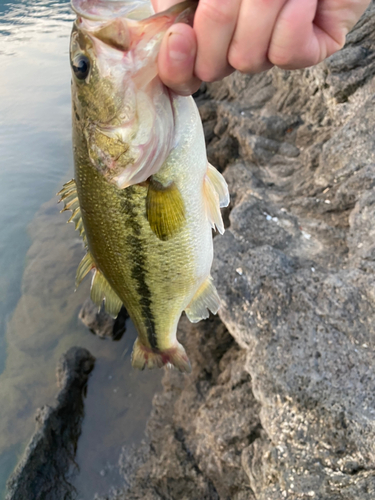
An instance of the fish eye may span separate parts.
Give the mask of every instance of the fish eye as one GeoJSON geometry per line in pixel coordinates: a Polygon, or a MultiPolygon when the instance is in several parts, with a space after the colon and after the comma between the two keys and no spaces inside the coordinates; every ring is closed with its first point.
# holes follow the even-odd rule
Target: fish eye
{"type": "Polygon", "coordinates": [[[77,54],[79,55],[75,56],[71,63],[73,71],[78,80],[85,80],[89,73],[90,69],[90,61],[88,57],[83,54],[77,54]]]}

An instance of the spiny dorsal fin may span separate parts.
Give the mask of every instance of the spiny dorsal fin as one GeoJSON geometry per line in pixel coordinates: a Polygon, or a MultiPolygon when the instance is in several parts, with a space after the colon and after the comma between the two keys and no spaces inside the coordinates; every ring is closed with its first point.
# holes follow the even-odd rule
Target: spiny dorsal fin
{"type": "Polygon", "coordinates": [[[72,210],[72,215],[67,222],[74,222],[76,230],[79,230],[81,236],[86,247],[87,247],[87,242],[86,238],[83,224],[81,214],[75,180],[73,179],[68,182],[64,184],[62,189],[57,193],[57,196],[60,196],[59,202],[64,202],[64,208],[60,211],[63,212],[68,210],[72,210]]]}
{"type": "Polygon", "coordinates": [[[95,269],[91,287],[91,291],[90,296],[92,301],[100,308],[104,300],[105,311],[113,317],[117,316],[122,306],[122,301],[114,291],[106,279],[98,269],[95,269]]]}
{"type": "MultiPolygon", "coordinates": [[[[96,267],[94,260],[90,252],[88,250],[86,255],[79,264],[76,275],[76,288],[78,286],[91,269],[95,269],[91,287],[91,298],[96,305],[100,308],[104,300],[105,309],[107,313],[115,317],[117,316],[122,306],[122,302],[101,273],[96,267]]],[[[67,222],[75,222],[75,229],[79,231],[87,248],[87,242],[84,229],[78,197],[75,180],[73,179],[64,185],[61,191],[57,194],[60,198],[59,202],[64,201],[64,207],[62,211],[71,210],[72,214],[67,222]]]]}
{"type": "Polygon", "coordinates": [[[207,216],[212,228],[215,229],[215,225],[217,229],[222,235],[224,232],[224,225],[221,214],[220,208],[229,205],[229,194],[227,185],[225,180],[223,177],[212,165],[208,164],[207,171],[204,180],[203,190],[207,216]]]}
{"type": "Polygon", "coordinates": [[[164,241],[169,239],[180,230],[185,219],[185,209],[181,194],[174,182],[165,187],[159,182],[151,178],[148,188],[146,203],[147,218],[151,228],[158,238],[164,241]]]}
{"type": "Polygon", "coordinates": [[[76,276],[76,280],[75,282],[77,288],[81,282],[88,273],[88,272],[96,267],[92,256],[90,252],[88,251],[85,256],[81,261],[77,269],[76,276]]]}
{"type": "Polygon", "coordinates": [[[200,287],[196,293],[188,306],[185,310],[185,312],[189,320],[193,323],[199,322],[202,319],[208,319],[210,310],[213,314],[216,314],[220,306],[220,299],[217,291],[213,283],[211,275],[206,280],[200,287]]]}
{"type": "Polygon", "coordinates": [[[230,199],[228,187],[227,183],[222,175],[215,167],[208,163],[208,167],[206,175],[208,176],[218,194],[219,198],[220,206],[221,208],[229,206],[230,199]]]}

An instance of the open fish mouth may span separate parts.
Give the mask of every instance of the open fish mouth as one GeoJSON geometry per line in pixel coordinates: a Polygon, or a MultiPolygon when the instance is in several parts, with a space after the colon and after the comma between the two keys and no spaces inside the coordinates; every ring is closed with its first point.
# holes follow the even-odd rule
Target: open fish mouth
{"type": "Polygon", "coordinates": [[[72,0],[72,7],[77,15],[71,43],[71,63],[74,74],[73,100],[78,102],[77,111],[82,113],[81,125],[76,124],[77,129],[84,127],[81,131],[85,135],[90,160],[95,168],[120,189],[144,182],[159,171],[168,156],[179,140],[175,133],[175,117],[170,94],[158,77],[157,56],[164,33],[175,22],[190,22],[196,8],[197,1],[187,0],[170,8],[165,12],[153,15],[150,0],[72,0]]]}
{"type": "Polygon", "coordinates": [[[130,19],[143,19],[150,16],[154,13],[150,4],[149,0],[131,0],[127,1],[101,0],[71,0],[71,6],[74,12],[79,16],[92,21],[100,21],[109,20],[121,17],[126,17],[130,19]]]}

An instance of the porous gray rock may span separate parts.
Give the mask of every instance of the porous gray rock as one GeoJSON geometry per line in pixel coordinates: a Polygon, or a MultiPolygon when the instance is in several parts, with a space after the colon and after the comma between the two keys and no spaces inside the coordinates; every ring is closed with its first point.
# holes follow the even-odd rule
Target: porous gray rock
{"type": "Polygon", "coordinates": [[[73,347],[61,357],[57,369],[57,381],[59,389],[56,406],[45,406],[39,409],[36,416],[37,428],[21,460],[7,483],[8,492],[5,500],[68,500],[75,497],[75,492],[69,481],[77,468],[74,459],[78,440],[81,430],[84,408],[83,400],[87,385],[88,377],[94,366],[95,359],[86,349],[79,347],[73,347]]]}
{"type": "Polygon", "coordinates": [[[237,500],[254,499],[244,470],[241,464],[241,452],[258,437],[261,430],[259,419],[259,406],[252,394],[250,377],[245,368],[245,353],[235,343],[218,317],[196,325],[191,325],[185,316],[180,322],[179,337],[188,351],[192,362],[192,372],[188,377],[174,370],[168,370],[163,380],[164,392],[154,397],[153,413],[148,423],[147,434],[148,440],[140,450],[124,448],[120,461],[120,466],[127,485],[124,490],[108,497],[129,500],[152,499],[211,500],[225,498],[232,498],[237,500]]]}
{"type": "Polygon", "coordinates": [[[375,174],[375,5],[374,1],[347,39],[345,48],[316,67],[292,72],[274,69],[265,74],[253,76],[234,74],[222,82],[207,85],[197,98],[204,123],[209,160],[223,171],[230,188],[232,204],[225,212],[226,234],[214,239],[215,253],[213,275],[223,302],[219,316],[237,343],[216,335],[224,327],[215,319],[203,325],[181,327],[194,372],[190,378],[171,371],[164,376],[164,393],[155,398],[155,409],[149,425],[149,447],[142,464],[133,475],[128,494],[117,498],[181,499],[332,500],[373,500],[375,496],[375,174]],[[220,358],[211,355],[220,346],[220,358]]]}
{"type": "MultiPolygon", "coordinates": [[[[224,237],[215,239],[214,274],[223,303],[220,316],[240,346],[247,351],[245,368],[251,376],[253,392],[261,407],[260,417],[263,433],[242,452],[242,465],[255,496],[258,500],[300,499],[369,500],[375,496],[374,432],[375,428],[374,298],[374,162],[375,144],[373,130],[375,125],[374,100],[374,61],[367,51],[374,40],[374,4],[348,38],[347,48],[316,68],[290,73],[274,70],[271,75],[269,96],[259,113],[248,90],[252,88],[252,78],[236,76],[226,82],[228,97],[233,93],[233,80],[248,80],[248,84],[235,99],[217,102],[218,121],[223,120],[227,125],[226,134],[236,141],[240,156],[224,171],[235,198],[229,218],[230,226],[224,237]]],[[[224,89],[218,85],[213,94],[220,95],[224,89]]],[[[222,137],[213,137],[212,142],[224,141],[222,137]]]]}

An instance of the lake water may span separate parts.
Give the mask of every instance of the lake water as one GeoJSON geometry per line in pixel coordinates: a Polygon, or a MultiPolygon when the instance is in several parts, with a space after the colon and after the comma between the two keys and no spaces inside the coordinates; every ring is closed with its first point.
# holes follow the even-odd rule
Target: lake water
{"type": "Polygon", "coordinates": [[[66,1],[55,2],[38,0],[4,2],[0,1],[0,321],[0,499],[4,498],[6,480],[21,456],[35,428],[34,417],[36,409],[45,404],[53,404],[56,393],[55,368],[60,355],[73,345],[85,346],[98,359],[90,380],[85,407],[86,414],[77,454],[80,472],[75,484],[82,499],[92,499],[95,492],[106,493],[110,484],[121,484],[115,466],[122,445],[140,442],[151,407],[152,396],[160,386],[161,372],[134,372],[130,365],[131,347],[136,334],[131,323],[120,342],[103,341],[91,334],[77,319],[78,312],[89,291],[88,280],[73,294],[75,269],[84,254],[82,246],[72,224],[66,225],[67,216],[59,214],[55,194],[73,175],[71,148],[70,102],[70,72],[68,56],[69,35],[74,17],[66,1]]]}

